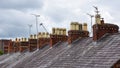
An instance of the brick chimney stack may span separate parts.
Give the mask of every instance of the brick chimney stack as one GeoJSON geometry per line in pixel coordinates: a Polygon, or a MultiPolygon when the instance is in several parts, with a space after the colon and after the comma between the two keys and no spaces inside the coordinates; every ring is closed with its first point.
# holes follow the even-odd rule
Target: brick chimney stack
{"type": "Polygon", "coordinates": [[[70,44],[74,41],[80,38],[85,37],[89,37],[89,33],[87,29],[87,23],[84,23],[83,25],[77,22],[71,22],[70,26],[70,30],[68,32],[68,43],[70,44]]]}
{"type": "Polygon", "coordinates": [[[48,32],[41,32],[38,34],[39,44],[39,48],[41,48],[45,46],[46,44],[50,44],[50,37],[48,32]]]}
{"type": "Polygon", "coordinates": [[[29,50],[30,52],[35,50],[37,47],[37,42],[36,35],[30,35],[30,38],[28,39],[29,43],[29,50]]]}
{"type": "Polygon", "coordinates": [[[59,41],[63,42],[67,41],[66,28],[52,28],[52,34],[50,36],[50,43],[51,47],[55,44],[59,42],[59,41]]]}
{"type": "Polygon", "coordinates": [[[97,42],[100,38],[101,38],[107,33],[111,34],[114,33],[118,33],[119,29],[120,28],[116,25],[107,23],[104,22],[104,18],[101,18],[100,14],[96,13],[95,18],[96,21],[94,22],[97,23],[93,25],[93,41],[97,42]],[[101,19],[101,20],[100,21],[100,19],[101,19]]]}
{"type": "Polygon", "coordinates": [[[22,39],[19,46],[19,52],[22,52],[29,49],[29,44],[27,38],[20,38],[22,39]]]}

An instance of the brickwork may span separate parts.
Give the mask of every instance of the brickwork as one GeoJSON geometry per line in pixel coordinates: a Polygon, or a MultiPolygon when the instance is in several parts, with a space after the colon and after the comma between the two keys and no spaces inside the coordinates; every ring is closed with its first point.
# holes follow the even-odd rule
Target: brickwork
{"type": "Polygon", "coordinates": [[[19,52],[22,52],[29,49],[28,46],[29,48],[28,44],[29,46],[29,42],[27,41],[22,41],[24,42],[20,42],[19,52]]]}
{"type": "Polygon", "coordinates": [[[50,44],[51,48],[52,46],[60,41],[62,42],[66,42],[68,38],[67,37],[66,32],[66,28],[52,28],[52,34],[50,36],[50,44]]]}
{"type": "Polygon", "coordinates": [[[89,37],[89,32],[87,31],[83,31],[75,30],[72,30],[68,31],[68,43],[70,44],[74,41],[79,38],[85,37],[89,37]]]}
{"type": "Polygon", "coordinates": [[[107,33],[111,33],[110,34],[114,33],[118,33],[119,27],[117,25],[111,24],[105,24],[99,25],[101,24],[96,24],[94,25],[93,26],[93,40],[96,41],[100,39],[101,37],[107,33]]]}
{"type": "Polygon", "coordinates": [[[12,43],[13,45],[12,44],[13,50],[13,52],[19,52],[20,42],[13,41],[12,43]]]}
{"type": "Polygon", "coordinates": [[[9,46],[10,46],[12,41],[11,40],[3,39],[4,40],[0,40],[0,42],[1,50],[5,53],[9,53],[9,46]]]}
{"type": "Polygon", "coordinates": [[[35,51],[33,50],[37,49],[37,39],[29,39],[29,51],[35,51]]]}
{"type": "Polygon", "coordinates": [[[89,37],[89,33],[87,29],[87,23],[83,23],[83,24],[76,22],[71,22],[70,26],[70,30],[68,32],[68,44],[72,44],[71,43],[79,38],[85,37],[89,37]]]}
{"type": "Polygon", "coordinates": [[[48,44],[50,44],[50,38],[39,38],[39,48],[41,48],[48,44]]]}
{"type": "Polygon", "coordinates": [[[13,46],[12,41],[11,39],[8,47],[8,53],[13,53],[13,46]]]}
{"type": "Polygon", "coordinates": [[[65,35],[50,35],[50,44],[51,48],[52,46],[60,41],[62,42],[66,42],[67,40],[67,36],[65,35]]]}

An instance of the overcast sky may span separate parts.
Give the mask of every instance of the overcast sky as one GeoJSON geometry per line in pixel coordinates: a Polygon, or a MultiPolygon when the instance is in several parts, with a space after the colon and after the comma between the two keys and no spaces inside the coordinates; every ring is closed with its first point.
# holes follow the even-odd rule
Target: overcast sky
{"type": "MultiPolygon", "coordinates": [[[[119,9],[120,3],[120,1],[118,0],[0,0],[0,38],[9,38],[24,37],[28,37],[29,35],[29,31],[28,24],[32,24],[33,26],[31,32],[31,34],[35,34],[36,33],[36,29],[35,18],[33,15],[30,14],[40,14],[40,17],[38,18],[38,22],[41,23],[41,21],[50,33],[52,29],[52,27],[58,27],[67,28],[68,31],[70,27],[70,22],[76,22],[76,21],[80,23],[84,23],[84,22],[88,23],[89,26],[88,27],[90,31],[90,17],[85,13],[96,14],[94,13],[95,9],[91,6],[97,6],[100,11],[101,16],[105,19],[105,22],[110,23],[116,24],[120,26],[120,20],[119,22],[120,17],[119,13],[120,11],[120,7],[119,9]]],[[[46,31],[41,27],[39,25],[39,32],[41,32],[46,31]]]]}

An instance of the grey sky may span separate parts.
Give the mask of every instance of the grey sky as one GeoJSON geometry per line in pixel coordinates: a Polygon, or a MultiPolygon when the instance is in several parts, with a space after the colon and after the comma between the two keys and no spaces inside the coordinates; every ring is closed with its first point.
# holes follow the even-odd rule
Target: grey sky
{"type": "MultiPolygon", "coordinates": [[[[49,32],[51,32],[52,27],[64,27],[68,29],[69,31],[69,26],[70,22],[75,21],[77,21],[81,23],[87,22],[89,24],[87,25],[90,25],[90,17],[85,14],[88,13],[95,14],[94,11],[93,5],[98,6],[99,9],[102,16],[103,17],[105,18],[105,22],[110,23],[117,24],[120,26],[119,20],[120,18],[119,12],[120,10],[119,8],[120,4],[119,5],[120,1],[118,0],[98,0],[0,0],[0,25],[0,38],[10,38],[23,37],[27,37],[29,36],[28,32],[29,34],[28,24],[32,24],[33,25],[31,34],[35,34],[36,32],[35,21],[35,17],[30,14],[34,13],[32,14],[38,14],[42,15],[38,18],[39,23],[41,23],[41,22],[45,25],[49,32]]],[[[44,28],[39,27],[39,32],[44,31],[46,31],[42,29],[44,28]]],[[[90,30],[90,26],[89,27],[89,31],[90,30]]]]}

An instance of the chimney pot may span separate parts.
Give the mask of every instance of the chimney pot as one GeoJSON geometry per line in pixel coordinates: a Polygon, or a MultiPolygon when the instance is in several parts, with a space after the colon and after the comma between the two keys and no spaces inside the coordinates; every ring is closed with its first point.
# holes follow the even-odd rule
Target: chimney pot
{"type": "Polygon", "coordinates": [[[83,26],[83,31],[87,31],[87,23],[84,23],[83,26]]]}
{"type": "Polygon", "coordinates": [[[52,28],[52,34],[55,34],[55,28],[52,28]]]}

